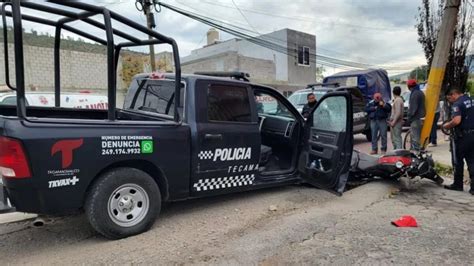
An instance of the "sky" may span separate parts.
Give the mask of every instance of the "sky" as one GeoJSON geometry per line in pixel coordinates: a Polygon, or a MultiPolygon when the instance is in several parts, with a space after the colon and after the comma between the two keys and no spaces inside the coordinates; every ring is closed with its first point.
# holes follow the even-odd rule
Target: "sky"
{"type": "MultiPolygon", "coordinates": [[[[258,34],[263,34],[284,28],[293,29],[316,35],[317,53],[323,55],[345,60],[370,64],[380,66],[398,67],[408,71],[419,65],[427,64],[421,46],[417,40],[418,36],[415,27],[420,0],[289,0],[163,0],[161,1],[206,16],[231,23],[254,31],[258,34]]],[[[187,56],[192,50],[203,46],[206,41],[205,37],[209,26],[163,8],[160,13],[154,13],[157,26],[156,30],[175,39],[179,46],[181,56],[187,56]]],[[[105,6],[139,23],[146,25],[145,15],[135,8],[135,0],[83,0],[87,2],[105,6]]],[[[325,67],[325,74],[330,74],[342,70],[329,67],[325,67]]],[[[221,40],[233,38],[230,34],[221,33],[221,40]]],[[[76,22],[76,26],[93,31],[95,30],[76,22]]],[[[118,24],[114,27],[125,28],[124,25],[118,24]]],[[[391,71],[392,75],[404,71],[391,71]]]]}

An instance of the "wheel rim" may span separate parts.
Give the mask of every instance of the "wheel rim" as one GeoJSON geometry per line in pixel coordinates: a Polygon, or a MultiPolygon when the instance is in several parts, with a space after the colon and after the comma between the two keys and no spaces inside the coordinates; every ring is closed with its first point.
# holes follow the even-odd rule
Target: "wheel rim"
{"type": "Polygon", "coordinates": [[[109,198],[108,205],[108,213],[113,222],[122,227],[131,227],[141,222],[145,217],[149,209],[149,197],[145,190],[141,187],[135,184],[124,184],[114,191],[109,198]]]}

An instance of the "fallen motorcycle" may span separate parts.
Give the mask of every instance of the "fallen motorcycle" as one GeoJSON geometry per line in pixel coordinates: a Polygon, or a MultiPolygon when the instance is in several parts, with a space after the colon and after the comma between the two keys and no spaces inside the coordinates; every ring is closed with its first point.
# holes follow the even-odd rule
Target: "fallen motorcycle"
{"type": "Polygon", "coordinates": [[[432,156],[423,151],[416,154],[407,150],[397,150],[391,151],[381,157],[371,155],[354,150],[351,163],[351,177],[356,180],[361,179],[374,178],[378,177],[383,178],[393,178],[398,179],[404,177],[412,179],[419,176],[421,178],[429,179],[440,185],[444,182],[443,178],[437,174],[432,156]]]}

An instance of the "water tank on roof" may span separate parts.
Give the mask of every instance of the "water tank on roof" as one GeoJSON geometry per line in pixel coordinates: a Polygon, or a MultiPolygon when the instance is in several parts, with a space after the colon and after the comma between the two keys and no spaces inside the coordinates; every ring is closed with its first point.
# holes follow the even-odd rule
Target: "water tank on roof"
{"type": "Polygon", "coordinates": [[[211,45],[215,43],[219,40],[219,33],[216,29],[212,28],[210,28],[207,32],[207,45],[211,45]]]}

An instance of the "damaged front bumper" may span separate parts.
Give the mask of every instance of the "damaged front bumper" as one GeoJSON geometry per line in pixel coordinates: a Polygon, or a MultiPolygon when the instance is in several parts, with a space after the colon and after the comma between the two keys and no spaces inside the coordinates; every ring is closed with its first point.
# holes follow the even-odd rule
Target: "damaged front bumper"
{"type": "Polygon", "coordinates": [[[3,185],[2,179],[0,176],[0,214],[4,213],[13,212],[15,211],[15,209],[11,204],[9,199],[8,198],[7,192],[4,186],[3,185]]]}

